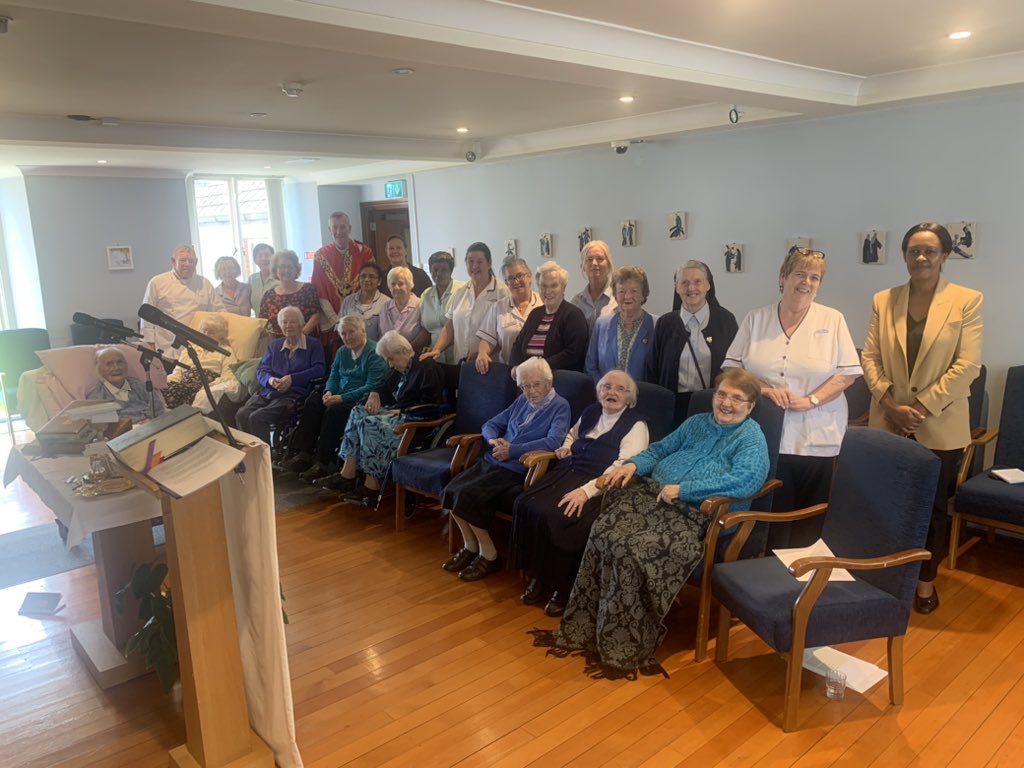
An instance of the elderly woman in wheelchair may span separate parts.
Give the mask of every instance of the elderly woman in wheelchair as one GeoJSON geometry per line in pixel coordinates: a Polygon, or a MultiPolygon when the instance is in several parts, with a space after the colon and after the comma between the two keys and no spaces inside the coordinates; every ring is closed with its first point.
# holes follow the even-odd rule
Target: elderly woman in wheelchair
{"type": "Polygon", "coordinates": [[[431,359],[418,360],[409,340],[393,329],[385,333],[375,347],[377,354],[383,357],[392,370],[390,377],[368,396],[365,404],[355,406],[349,415],[339,451],[343,463],[340,474],[316,482],[321,486],[341,491],[347,500],[366,504],[370,497],[378,494],[389,464],[396,454],[401,438],[395,431],[396,425],[425,407],[436,408],[444,401],[443,374],[440,365],[431,359]],[[361,472],[365,481],[360,485],[357,477],[361,472]]]}

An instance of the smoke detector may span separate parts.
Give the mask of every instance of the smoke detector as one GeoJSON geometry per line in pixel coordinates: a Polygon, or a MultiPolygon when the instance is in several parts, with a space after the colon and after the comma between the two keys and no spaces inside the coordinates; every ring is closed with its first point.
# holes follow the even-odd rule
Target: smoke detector
{"type": "Polygon", "coordinates": [[[281,85],[281,89],[284,94],[290,98],[298,98],[303,93],[304,87],[302,83],[298,82],[288,82],[281,85]]]}

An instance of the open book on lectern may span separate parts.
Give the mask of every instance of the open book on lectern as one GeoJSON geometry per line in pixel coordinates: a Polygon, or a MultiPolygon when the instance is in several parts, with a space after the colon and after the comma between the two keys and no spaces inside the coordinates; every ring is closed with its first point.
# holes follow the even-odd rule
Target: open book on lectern
{"type": "Polygon", "coordinates": [[[117,459],[133,470],[152,479],[174,496],[183,497],[217,479],[237,466],[244,458],[243,452],[208,436],[216,430],[196,407],[182,405],[108,442],[108,446],[117,459]]]}

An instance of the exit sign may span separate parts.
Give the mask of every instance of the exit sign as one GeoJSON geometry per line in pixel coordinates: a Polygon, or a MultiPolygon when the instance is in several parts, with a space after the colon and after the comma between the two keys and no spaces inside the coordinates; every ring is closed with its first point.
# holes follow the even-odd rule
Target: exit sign
{"type": "Polygon", "coordinates": [[[385,199],[396,199],[405,197],[405,180],[386,181],[384,187],[385,199]]]}

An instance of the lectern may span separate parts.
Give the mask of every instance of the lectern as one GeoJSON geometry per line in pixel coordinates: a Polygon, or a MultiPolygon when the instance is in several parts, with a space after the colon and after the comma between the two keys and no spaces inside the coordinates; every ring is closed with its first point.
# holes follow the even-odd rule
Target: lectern
{"type": "Polygon", "coordinates": [[[250,728],[246,699],[221,495],[222,485],[218,480],[183,498],[174,498],[137,474],[136,479],[159,498],[163,511],[182,688],[187,743],[170,750],[170,765],[182,768],[274,768],[274,758],[269,746],[250,728]]]}

